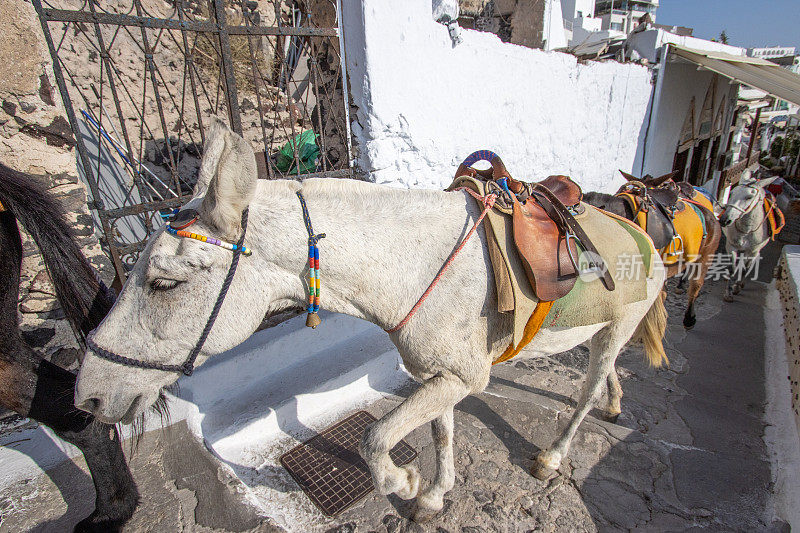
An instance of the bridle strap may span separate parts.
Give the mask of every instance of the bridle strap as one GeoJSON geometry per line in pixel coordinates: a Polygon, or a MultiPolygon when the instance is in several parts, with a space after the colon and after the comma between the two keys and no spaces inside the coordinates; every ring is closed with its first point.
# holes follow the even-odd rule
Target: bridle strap
{"type": "Polygon", "coordinates": [[[241,224],[242,228],[241,235],[233,252],[232,261],[212,311],[198,340],[185,362],[181,365],[152,363],[123,356],[107,350],[97,345],[93,338],[94,331],[90,332],[86,339],[87,346],[97,355],[107,360],[128,366],[172,372],[181,372],[188,376],[192,375],[194,370],[194,364],[215,322],[235,274],[242,251],[246,233],[249,209],[245,209],[242,214],[241,224]]]}

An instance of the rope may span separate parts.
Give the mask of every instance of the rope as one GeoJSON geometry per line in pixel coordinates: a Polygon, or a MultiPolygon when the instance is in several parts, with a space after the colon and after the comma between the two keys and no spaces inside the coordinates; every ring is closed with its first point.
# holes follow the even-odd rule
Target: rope
{"type": "Polygon", "coordinates": [[[213,309],[202,332],[200,337],[184,363],[180,365],[155,363],[125,357],[105,349],[96,344],[93,338],[94,331],[90,332],[86,339],[86,343],[96,355],[113,362],[133,367],[158,370],[170,372],[181,372],[188,376],[193,374],[195,361],[207,338],[219,313],[234,276],[242,251],[242,247],[246,233],[248,217],[248,209],[244,209],[241,220],[242,232],[236,248],[233,252],[232,261],[213,309]]]}
{"type": "Polygon", "coordinates": [[[303,195],[301,191],[296,191],[296,195],[297,195],[300,201],[303,213],[304,222],[309,236],[308,242],[310,246],[316,246],[319,240],[326,237],[326,233],[314,234],[312,225],[308,209],[303,195]]]}
{"type": "Polygon", "coordinates": [[[429,286],[403,320],[400,321],[397,325],[390,329],[384,330],[388,333],[393,333],[404,327],[419,309],[430,294],[452,262],[473,234],[488,212],[494,205],[498,195],[492,193],[485,196],[481,196],[473,190],[466,187],[460,187],[453,190],[465,190],[477,200],[482,201],[484,208],[481,214],[467,234],[455,250],[451,254],[429,286]]]}
{"type": "Polygon", "coordinates": [[[243,249],[243,243],[245,238],[249,209],[245,209],[242,214],[242,230],[240,238],[237,243],[236,249],[234,249],[231,264],[211,314],[201,335],[186,362],[182,365],[184,374],[188,376],[192,375],[194,368],[194,363],[206,340],[221,308],[231,284],[243,249]]]}

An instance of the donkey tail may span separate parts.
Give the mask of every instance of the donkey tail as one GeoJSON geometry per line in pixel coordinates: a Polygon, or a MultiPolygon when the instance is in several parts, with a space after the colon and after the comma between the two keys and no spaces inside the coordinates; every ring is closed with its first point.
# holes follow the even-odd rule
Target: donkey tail
{"type": "Polygon", "coordinates": [[[0,163],[0,203],[13,214],[31,236],[40,250],[62,308],[75,329],[85,335],[99,324],[113,305],[114,297],[97,276],[95,271],[85,258],[76,242],[74,234],[65,219],[62,207],[33,176],[12,169],[0,163]]]}
{"type": "Polygon", "coordinates": [[[658,294],[650,308],[639,324],[633,336],[634,340],[640,341],[644,344],[646,358],[652,367],[660,367],[664,364],[669,365],[669,361],[665,352],[663,345],[663,339],[666,329],[668,316],[664,303],[666,293],[660,290],[658,294]]]}

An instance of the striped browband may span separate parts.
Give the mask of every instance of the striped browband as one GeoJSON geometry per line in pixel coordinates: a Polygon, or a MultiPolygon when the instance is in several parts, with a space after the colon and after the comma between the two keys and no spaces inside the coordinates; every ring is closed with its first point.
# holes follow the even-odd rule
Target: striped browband
{"type": "MultiPolygon", "coordinates": [[[[184,209],[173,211],[172,217],[165,230],[172,235],[179,237],[189,238],[215,245],[235,252],[238,248],[237,245],[214,238],[183,230],[197,221],[198,217],[197,211],[193,209],[184,209]]],[[[253,252],[247,247],[242,244],[241,253],[246,256],[250,256],[253,252]]]]}

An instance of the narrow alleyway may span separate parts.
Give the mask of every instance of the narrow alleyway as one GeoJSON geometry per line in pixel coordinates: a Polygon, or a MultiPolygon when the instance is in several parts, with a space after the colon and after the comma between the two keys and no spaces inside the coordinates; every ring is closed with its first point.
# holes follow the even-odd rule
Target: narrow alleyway
{"type": "MultiPolygon", "coordinates": [[[[370,496],[332,521],[319,514],[313,523],[299,524],[297,531],[435,531],[439,532],[648,530],[785,531],[785,526],[770,519],[770,468],[762,436],[764,428],[763,305],[768,286],[752,281],[733,304],[722,303],[723,282],[708,282],[699,303],[697,327],[687,333],[680,324],[686,296],[669,292],[670,323],[666,344],[670,369],[654,371],[645,365],[640,347],[627,347],[617,363],[624,391],[623,413],[615,425],[589,415],[576,436],[570,456],[555,479],[543,483],[527,474],[534,454],[550,443],[571,414],[587,364],[587,348],[580,347],[547,359],[520,361],[496,367],[487,391],[463,401],[456,408],[456,488],[447,496],[445,512],[422,526],[409,520],[411,505],[395,497],[370,496]]],[[[260,520],[237,490],[235,480],[225,478],[205,449],[181,436],[186,429],[174,428],[170,446],[180,445],[181,451],[154,446],[164,436],[148,435],[132,463],[145,498],[128,531],[227,530],[234,527],[264,531],[275,527],[260,520]],[[199,459],[183,466],[188,453],[199,459]]],[[[0,497],[0,510],[5,516],[0,531],[18,531],[49,523],[43,530],[57,530],[69,521],[61,496],[75,506],[68,514],[81,516],[89,506],[79,504],[91,491],[88,480],[74,468],[64,469],[52,476],[62,491],[44,475],[0,497]]],[[[434,458],[429,428],[415,430],[407,440],[421,452],[417,462],[424,477],[431,477],[434,458]]],[[[276,471],[275,480],[300,505],[312,507],[285,473],[276,471]]],[[[401,398],[387,398],[368,408],[375,416],[385,413],[401,398]]],[[[772,261],[766,261],[761,276],[768,279],[772,261]]]]}

